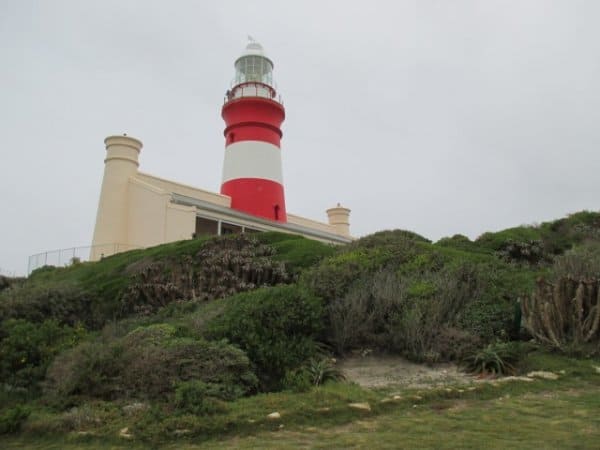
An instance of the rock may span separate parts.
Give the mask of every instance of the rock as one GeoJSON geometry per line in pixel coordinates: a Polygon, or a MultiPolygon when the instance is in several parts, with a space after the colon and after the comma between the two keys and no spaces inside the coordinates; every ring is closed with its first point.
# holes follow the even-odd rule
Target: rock
{"type": "Polygon", "coordinates": [[[134,403],[126,405],[122,407],[123,412],[127,414],[128,415],[132,415],[140,411],[142,411],[148,408],[148,405],[144,403],[138,402],[134,402],[134,403]]]}
{"type": "Polygon", "coordinates": [[[366,411],[371,411],[371,408],[369,404],[369,403],[364,402],[366,403],[350,403],[348,406],[351,408],[366,411]]]}
{"type": "Polygon", "coordinates": [[[600,366],[593,366],[596,372],[596,373],[600,373],[600,366]]]}
{"type": "Polygon", "coordinates": [[[422,400],[422,396],[418,395],[413,395],[412,397],[411,395],[411,399],[415,400],[419,401],[417,400],[422,400]]]}
{"type": "Polygon", "coordinates": [[[119,436],[123,438],[129,439],[133,438],[133,434],[129,433],[128,427],[124,427],[126,428],[122,428],[119,433],[119,436]]]}
{"type": "MultiPolygon", "coordinates": [[[[494,382],[499,382],[518,381],[525,381],[529,382],[533,381],[533,379],[527,376],[509,376],[505,377],[499,378],[494,382]]],[[[493,385],[498,386],[498,383],[493,385]]]]}
{"type": "Polygon", "coordinates": [[[267,418],[270,420],[278,420],[281,418],[281,414],[278,412],[273,412],[269,414],[268,413],[267,418]]]}
{"type": "Polygon", "coordinates": [[[394,395],[392,398],[393,400],[398,401],[402,400],[403,399],[402,396],[398,395],[394,395]]]}
{"type": "Polygon", "coordinates": [[[556,380],[560,377],[558,375],[552,372],[544,371],[532,371],[527,374],[527,377],[532,378],[540,378],[548,380],[556,380]]]}
{"type": "Polygon", "coordinates": [[[174,431],[174,434],[178,436],[183,435],[189,434],[192,431],[188,429],[178,429],[174,431]]]}
{"type": "Polygon", "coordinates": [[[328,412],[332,409],[328,407],[322,407],[317,409],[318,412],[328,412]]]}

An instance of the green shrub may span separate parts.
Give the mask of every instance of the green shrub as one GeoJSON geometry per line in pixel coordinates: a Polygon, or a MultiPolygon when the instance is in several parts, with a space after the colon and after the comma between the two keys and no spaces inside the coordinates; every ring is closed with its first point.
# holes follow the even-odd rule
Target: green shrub
{"type": "Polygon", "coordinates": [[[273,232],[257,233],[255,236],[259,241],[269,245],[275,249],[274,260],[284,262],[287,272],[296,277],[303,270],[313,266],[323,259],[332,255],[336,252],[336,248],[332,245],[327,244],[296,235],[290,235],[273,232]]]}
{"type": "Polygon", "coordinates": [[[121,297],[123,315],[134,313],[150,314],[167,305],[178,300],[189,300],[193,299],[208,300],[219,298],[254,289],[258,287],[288,282],[290,278],[283,262],[274,260],[275,249],[259,241],[256,237],[244,234],[214,238],[206,241],[195,255],[180,255],[155,261],[141,261],[129,269],[134,276],[121,297]]]}
{"type": "Polygon", "coordinates": [[[480,337],[486,342],[491,342],[498,339],[503,340],[510,338],[515,338],[519,336],[520,327],[518,299],[525,293],[531,291],[540,272],[524,267],[518,267],[495,260],[476,264],[476,275],[482,284],[479,295],[475,296],[466,304],[459,317],[458,326],[474,335],[480,337]]]}
{"type": "Polygon", "coordinates": [[[478,246],[472,241],[468,237],[461,234],[456,234],[451,237],[445,237],[436,242],[436,246],[446,247],[464,251],[475,252],[479,251],[478,246]]]}
{"type": "Polygon", "coordinates": [[[83,397],[97,398],[112,400],[124,395],[124,388],[120,379],[122,373],[126,370],[124,361],[122,357],[123,349],[118,343],[106,343],[99,341],[84,342],[59,355],[49,367],[44,385],[44,390],[52,399],[69,405],[72,401],[71,396],[76,398],[83,397]]]}
{"type": "Polygon", "coordinates": [[[510,239],[503,243],[501,247],[496,253],[500,258],[510,263],[525,263],[533,266],[548,263],[551,259],[550,253],[546,251],[544,244],[541,240],[517,241],[510,239]]]}
{"type": "Polygon", "coordinates": [[[292,391],[297,393],[309,391],[313,385],[311,382],[310,377],[307,371],[302,368],[287,371],[281,383],[282,390],[292,391]]]}
{"type": "Polygon", "coordinates": [[[0,275],[0,292],[1,292],[10,288],[14,288],[19,286],[22,285],[25,280],[25,278],[19,277],[9,277],[2,275],[0,275]]]}
{"type": "Polygon", "coordinates": [[[335,366],[334,361],[328,357],[322,356],[311,358],[298,368],[287,372],[282,383],[284,389],[296,392],[306,392],[313,386],[319,386],[331,381],[345,381],[345,375],[335,366]]]}
{"type": "Polygon", "coordinates": [[[84,329],[78,328],[74,329],[66,325],[62,326],[53,320],[47,320],[38,325],[21,319],[9,319],[0,324],[0,381],[10,386],[36,390],[39,381],[43,379],[50,363],[59,352],[74,345],[82,338],[85,333],[84,329]]]}
{"type": "Polygon", "coordinates": [[[223,399],[223,394],[227,387],[219,384],[206,383],[196,380],[178,383],[175,392],[175,404],[178,410],[187,413],[198,415],[212,414],[225,411],[226,407],[222,400],[233,400],[227,395],[223,399]]]}
{"type": "Polygon", "coordinates": [[[211,323],[210,334],[217,338],[226,338],[244,350],[257,369],[257,373],[264,389],[278,388],[286,372],[296,367],[316,353],[315,340],[322,330],[323,310],[321,301],[300,287],[294,285],[271,288],[267,288],[235,296],[224,300],[226,305],[222,315],[218,317],[211,323]]]}
{"type": "Polygon", "coordinates": [[[367,278],[378,271],[388,267],[397,267],[414,260],[417,256],[427,252],[429,240],[409,231],[397,230],[380,232],[364,237],[338,249],[336,254],[324,260],[319,264],[304,272],[300,280],[301,284],[305,285],[316,295],[324,299],[328,303],[339,299],[346,295],[360,279],[367,278]]]}
{"type": "Polygon", "coordinates": [[[340,354],[352,349],[365,347],[383,351],[399,352],[414,360],[446,360],[456,357],[456,353],[447,343],[451,335],[455,341],[461,340],[461,346],[477,339],[466,330],[452,334],[446,330],[457,329],[464,306],[481,295],[484,283],[475,267],[461,266],[457,268],[447,268],[441,271],[406,275],[387,268],[370,277],[365,277],[341,299],[331,302],[327,309],[329,316],[329,339],[340,354]]]}
{"type": "Polygon", "coordinates": [[[0,435],[4,434],[8,434],[17,433],[21,428],[22,424],[26,421],[30,414],[30,410],[28,408],[21,406],[17,406],[6,410],[1,413],[0,418],[0,435]]]}
{"type": "Polygon", "coordinates": [[[518,242],[541,241],[543,237],[543,231],[539,228],[532,226],[521,226],[503,230],[498,232],[485,232],[474,241],[477,245],[490,251],[495,252],[502,250],[508,242],[518,242]]]}
{"type": "Polygon", "coordinates": [[[95,296],[76,283],[63,281],[47,281],[45,282],[28,282],[5,291],[0,294],[0,316],[5,319],[9,318],[22,319],[32,322],[40,323],[46,320],[53,319],[61,324],[73,326],[81,322],[88,327],[98,326],[98,321],[93,312],[93,306],[96,300],[95,296]]]}
{"type": "Polygon", "coordinates": [[[521,356],[518,346],[518,344],[510,342],[505,342],[501,343],[493,343],[486,346],[485,348],[473,351],[463,359],[462,364],[468,372],[479,374],[512,375],[516,372],[516,366],[521,356]]]}
{"type": "Polygon", "coordinates": [[[555,258],[551,271],[552,278],[556,280],[566,277],[571,277],[577,279],[589,279],[593,278],[600,279],[600,242],[589,241],[574,248],[555,258]]]}
{"type": "Polygon", "coordinates": [[[127,364],[127,370],[122,374],[123,384],[128,395],[138,397],[142,396],[151,399],[169,398],[176,382],[197,379],[206,382],[226,385],[234,397],[241,393],[246,394],[256,390],[257,379],[251,370],[249,361],[244,352],[221,341],[213,342],[190,338],[181,337],[169,339],[155,345],[151,344],[136,345],[128,342],[126,336],[123,356],[127,364]]]}
{"type": "Polygon", "coordinates": [[[60,355],[49,370],[46,382],[46,392],[52,397],[90,397],[110,400],[119,397],[155,400],[167,400],[172,397],[177,382],[197,380],[222,386],[222,397],[236,398],[254,391],[258,382],[250,367],[250,362],[242,351],[221,341],[212,342],[180,335],[179,330],[169,324],[156,324],[137,328],[123,337],[109,342],[88,342],[60,355]]]}
{"type": "Polygon", "coordinates": [[[311,358],[303,367],[304,370],[308,375],[309,380],[313,386],[319,386],[329,381],[340,381],[345,380],[345,377],[341,371],[335,366],[330,358],[311,358]]]}

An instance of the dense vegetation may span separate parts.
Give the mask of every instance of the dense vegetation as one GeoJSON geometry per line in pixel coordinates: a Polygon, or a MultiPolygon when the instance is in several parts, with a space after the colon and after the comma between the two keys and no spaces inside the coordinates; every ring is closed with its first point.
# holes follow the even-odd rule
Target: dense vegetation
{"type": "Polygon", "coordinates": [[[414,233],[400,230],[379,232],[338,248],[300,237],[271,233],[185,241],[115,255],[94,263],[77,263],[64,268],[43,267],[24,279],[0,279],[0,431],[13,434],[23,426],[48,432],[95,427],[94,422],[81,411],[101,405],[106,417],[134,416],[137,435],[154,439],[189,422],[196,431],[213,425],[235,403],[261,392],[304,391],[329,379],[341,379],[330,359],[351,353],[371,351],[398,354],[416,362],[456,361],[474,371],[516,373],[522,341],[534,338],[545,346],[570,355],[598,355],[600,343],[600,213],[582,212],[557,221],[485,234],[473,241],[460,234],[434,243],[414,233]]]}

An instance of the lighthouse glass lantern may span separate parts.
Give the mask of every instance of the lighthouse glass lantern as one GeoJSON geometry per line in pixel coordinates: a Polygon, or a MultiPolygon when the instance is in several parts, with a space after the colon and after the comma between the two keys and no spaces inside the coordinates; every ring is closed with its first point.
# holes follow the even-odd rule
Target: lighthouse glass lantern
{"type": "Polygon", "coordinates": [[[248,44],[244,52],[235,62],[235,77],[232,83],[232,87],[227,93],[227,101],[235,98],[257,96],[276,99],[276,92],[272,74],[273,70],[273,63],[269,58],[265,56],[263,48],[258,42],[251,40],[248,44]]]}
{"type": "Polygon", "coordinates": [[[256,42],[250,42],[247,47],[246,53],[236,60],[235,65],[236,72],[235,77],[235,84],[254,82],[263,83],[273,87],[272,73],[273,69],[273,64],[271,60],[264,56],[262,46],[256,42]]]}
{"type": "Polygon", "coordinates": [[[225,152],[221,193],[231,198],[231,208],[258,217],[283,223],[287,222],[282,171],[282,164],[280,140],[282,136],[281,125],[285,118],[285,109],[277,97],[272,77],[273,63],[264,53],[263,46],[251,39],[243,53],[235,62],[235,78],[232,87],[227,93],[222,110],[222,116],[225,122],[225,152]]]}

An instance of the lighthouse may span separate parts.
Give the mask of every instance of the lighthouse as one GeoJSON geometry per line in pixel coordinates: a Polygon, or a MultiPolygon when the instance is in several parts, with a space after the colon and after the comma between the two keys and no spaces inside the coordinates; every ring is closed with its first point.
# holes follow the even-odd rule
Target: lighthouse
{"type": "MultiPolygon", "coordinates": [[[[282,171],[281,140],[281,126],[285,118],[285,110],[273,81],[273,62],[267,57],[260,43],[250,39],[241,56],[235,60],[235,78],[226,94],[222,110],[224,122],[225,151],[220,194],[153,175],[139,170],[139,159],[142,147],[141,141],[126,134],[111,135],[105,139],[106,157],[94,232],[89,258],[95,260],[121,252],[201,236],[237,233],[274,231],[298,235],[328,243],[341,244],[351,242],[349,219],[350,210],[340,204],[327,210],[328,223],[321,222],[287,212],[286,207],[282,171]]],[[[46,253],[32,256],[30,270],[36,267],[37,261],[47,261],[46,253]]]]}
{"type": "Polygon", "coordinates": [[[222,109],[222,116],[225,123],[225,150],[221,194],[231,197],[231,208],[248,214],[282,223],[287,223],[282,167],[281,148],[280,142],[282,137],[281,126],[285,118],[285,110],[275,88],[272,75],[274,63],[265,55],[262,45],[250,38],[244,52],[234,63],[235,77],[231,88],[227,91],[222,109]]]}

